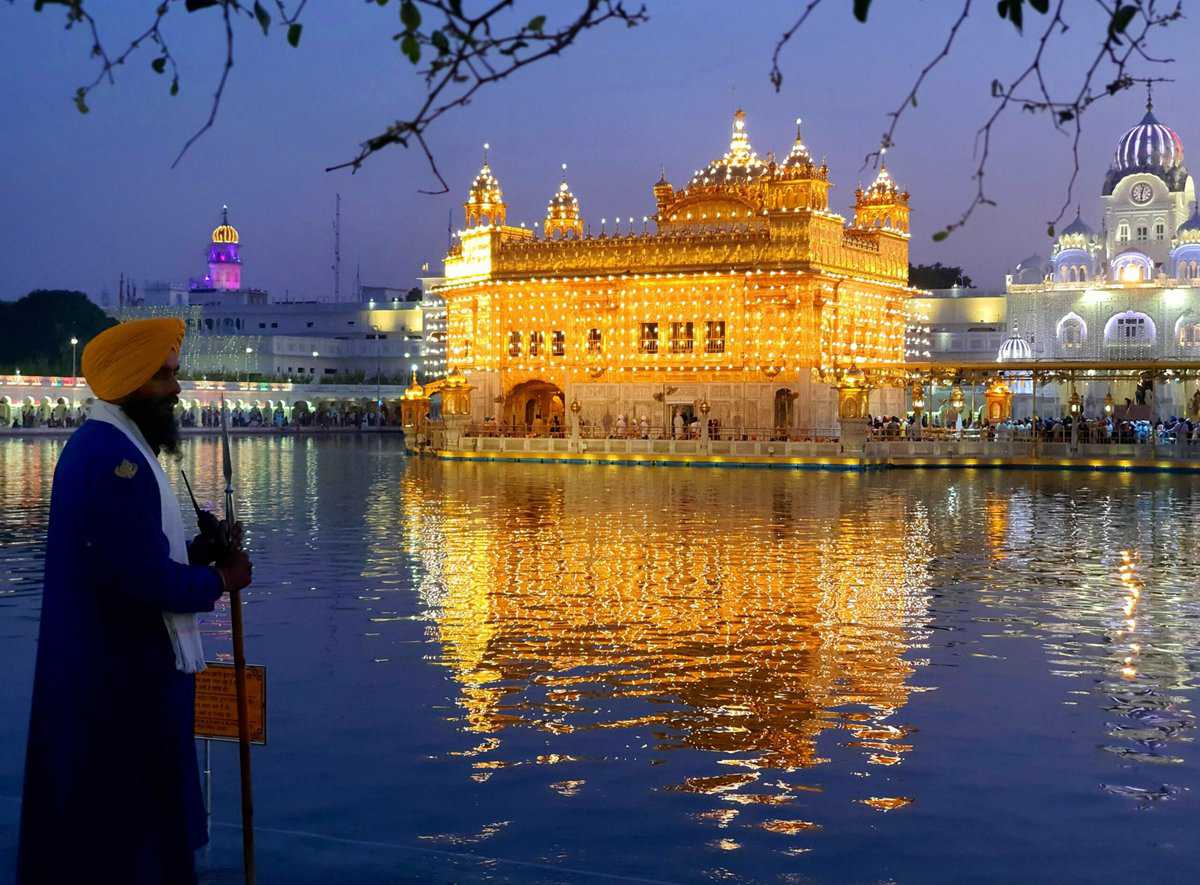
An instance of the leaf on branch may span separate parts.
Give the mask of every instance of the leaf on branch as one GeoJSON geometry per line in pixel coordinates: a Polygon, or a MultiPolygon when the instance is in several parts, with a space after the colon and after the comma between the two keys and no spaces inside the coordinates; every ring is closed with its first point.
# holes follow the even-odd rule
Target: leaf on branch
{"type": "Polygon", "coordinates": [[[1023,28],[1023,6],[1024,0],[1000,0],[997,4],[997,11],[1001,18],[1009,18],[1020,33],[1023,28]]]}
{"type": "Polygon", "coordinates": [[[156,73],[160,74],[164,73],[167,60],[165,56],[161,56],[152,60],[151,65],[152,68],[156,73]]]}
{"type": "Polygon", "coordinates": [[[1053,223],[1049,223],[1047,230],[1047,236],[1052,239],[1055,237],[1055,226],[1053,223]]]}
{"type": "Polygon", "coordinates": [[[547,18],[545,15],[539,15],[530,20],[527,26],[528,29],[534,32],[541,33],[547,18]]]}
{"type": "Polygon", "coordinates": [[[859,22],[866,23],[872,0],[854,0],[853,9],[853,15],[859,22]]]}
{"type": "Polygon", "coordinates": [[[1137,5],[1118,5],[1112,15],[1109,27],[1109,37],[1117,43],[1116,36],[1125,32],[1138,10],[1137,5]]]}
{"type": "Polygon", "coordinates": [[[298,47],[301,37],[303,26],[299,23],[293,23],[288,27],[287,38],[287,42],[293,47],[298,47]]]}
{"type": "Polygon", "coordinates": [[[79,86],[74,96],[74,103],[80,114],[87,114],[90,109],[86,102],[86,92],[85,88],[79,86]]]}
{"type": "Polygon", "coordinates": [[[260,26],[265,36],[268,34],[271,21],[270,13],[260,4],[259,0],[255,0],[253,11],[254,15],[260,26]]]}
{"type": "Polygon", "coordinates": [[[421,50],[420,43],[414,35],[410,33],[405,35],[401,43],[401,50],[409,59],[414,65],[418,63],[420,59],[421,50]]]}
{"type": "Polygon", "coordinates": [[[430,36],[431,44],[438,50],[441,55],[449,54],[450,50],[450,46],[449,41],[443,32],[439,30],[434,30],[430,36]]]}
{"type": "Polygon", "coordinates": [[[949,236],[949,231],[945,229],[935,232],[932,236],[932,240],[935,242],[940,242],[945,240],[949,236]]]}
{"type": "Polygon", "coordinates": [[[1050,4],[1050,0],[1030,0],[1030,5],[1037,11],[1042,14],[1048,13],[1050,4]]]}
{"type": "Polygon", "coordinates": [[[174,96],[178,95],[179,91],[179,80],[177,75],[173,80],[170,89],[170,95],[174,96]]]}
{"type": "Polygon", "coordinates": [[[221,0],[186,0],[185,7],[189,13],[218,5],[221,0]]]}
{"type": "Polygon", "coordinates": [[[405,27],[410,31],[415,31],[420,27],[421,21],[421,15],[415,3],[411,0],[404,0],[400,9],[400,18],[405,27]]]}

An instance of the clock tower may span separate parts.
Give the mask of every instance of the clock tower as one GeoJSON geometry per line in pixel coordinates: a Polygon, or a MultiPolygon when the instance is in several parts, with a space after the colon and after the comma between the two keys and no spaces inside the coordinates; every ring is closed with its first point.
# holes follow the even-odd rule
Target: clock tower
{"type": "Polygon", "coordinates": [[[1119,142],[1103,186],[1102,197],[1106,254],[1109,262],[1109,279],[1151,279],[1160,272],[1171,273],[1170,259],[1176,230],[1189,217],[1195,198],[1194,183],[1185,166],[1182,141],[1173,130],[1158,121],[1148,100],[1146,114],[1140,123],[1126,132],[1119,142]]]}

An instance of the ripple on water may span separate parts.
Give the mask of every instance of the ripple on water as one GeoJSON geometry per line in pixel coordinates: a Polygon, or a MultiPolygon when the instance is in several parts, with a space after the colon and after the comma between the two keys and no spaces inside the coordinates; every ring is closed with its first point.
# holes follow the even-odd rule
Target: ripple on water
{"type": "MultiPolygon", "coordinates": [[[[623,858],[650,877],[731,880],[801,876],[836,856],[849,881],[925,880],[924,867],[907,867],[914,825],[938,830],[926,853],[969,854],[996,871],[1018,862],[1005,848],[1036,832],[1042,860],[1058,851],[1099,857],[1141,819],[1173,827],[1171,812],[1198,785],[1195,702],[1200,637],[1200,478],[985,472],[854,475],[408,461],[379,441],[235,440],[235,453],[259,581],[247,595],[282,706],[316,704],[315,715],[273,723],[273,735],[299,763],[320,767],[334,744],[353,758],[327,774],[346,784],[341,819],[371,837],[548,859],[566,866],[623,858]],[[435,824],[396,811],[415,781],[435,824]],[[634,819],[646,838],[622,838],[634,819]],[[874,853],[844,853],[867,839],[874,853]]],[[[60,444],[3,439],[0,443],[1,632],[28,642],[39,592],[49,485],[60,444]]],[[[192,441],[183,456],[202,500],[220,499],[216,446],[192,441]]],[[[279,808],[304,820],[315,790],[269,783],[279,808]]],[[[228,612],[222,607],[204,622],[215,657],[227,656],[228,612]]]]}

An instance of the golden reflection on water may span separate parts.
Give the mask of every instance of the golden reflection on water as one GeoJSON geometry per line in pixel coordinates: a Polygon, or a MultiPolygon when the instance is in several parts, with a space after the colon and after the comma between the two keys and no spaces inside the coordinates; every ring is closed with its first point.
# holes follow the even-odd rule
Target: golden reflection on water
{"type": "Polygon", "coordinates": [[[927,602],[928,520],[922,505],[893,492],[868,491],[858,476],[829,476],[817,498],[794,494],[779,474],[750,471],[687,471],[567,466],[558,470],[497,470],[495,465],[413,463],[402,481],[408,551],[425,566],[420,588],[443,647],[441,662],[453,671],[469,730],[492,734],[518,723],[555,733],[652,725],[662,747],[684,747],[740,757],[719,760],[741,770],[686,781],[679,790],[726,793],[758,780],[760,768],[792,769],[821,764],[817,736],[839,727],[870,764],[897,764],[911,748],[909,730],[895,718],[910,696],[919,661],[909,652],[920,639],[927,602]]]}

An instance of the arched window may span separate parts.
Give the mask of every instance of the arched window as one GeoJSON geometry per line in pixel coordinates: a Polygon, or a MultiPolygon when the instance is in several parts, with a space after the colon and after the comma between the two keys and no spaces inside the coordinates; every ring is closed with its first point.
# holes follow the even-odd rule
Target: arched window
{"type": "Polygon", "coordinates": [[[1069,268],[1068,275],[1068,280],[1071,282],[1077,282],[1077,273],[1076,268],[1073,266],[1069,268]]]}
{"type": "Polygon", "coordinates": [[[1153,263],[1147,255],[1137,251],[1130,250],[1120,254],[1111,262],[1112,278],[1116,282],[1132,283],[1148,281],[1153,277],[1154,267],[1153,263]]]}
{"type": "Polygon", "coordinates": [[[1181,347],[1188,348],[1200,347],[1200,316],[1189,310],[1178,319],[1175,325],[1175,339],[1181,347]]]}
{"type": "Polygon", "coordinates": [[[1116,346],[1150,346],[1156,339],[1156,329],[1152,319],[1144,313],[1132,311],[1125,312],[1113,315],[1107,322],[1104,331],[1105,344],[1116,346]]]}
{"type": "Polygon", "coordinates": [[[1128,242],[1130,238],[1130,228],[1128,223],[1123,222],[1118,225],[1117,240],[1120,242],[1128,242]]]}
{"type": "Polygon", "coordinates": [[[1067,349],[1076,349],[1082,347],[1087,339],[1087,329],[1085,321],[1078,315],[1072,312],[1061,318],[1056,326],[1056,334],[1062,346],[1067,349]]]}
{"type": "Polygon", "coordinates": [[[1088,277],[1088,271],[1086,266],[1080,266],[1079,269],[1079,277],[1078,277],[1080,281],[1087,281],[1088,277]]]}

